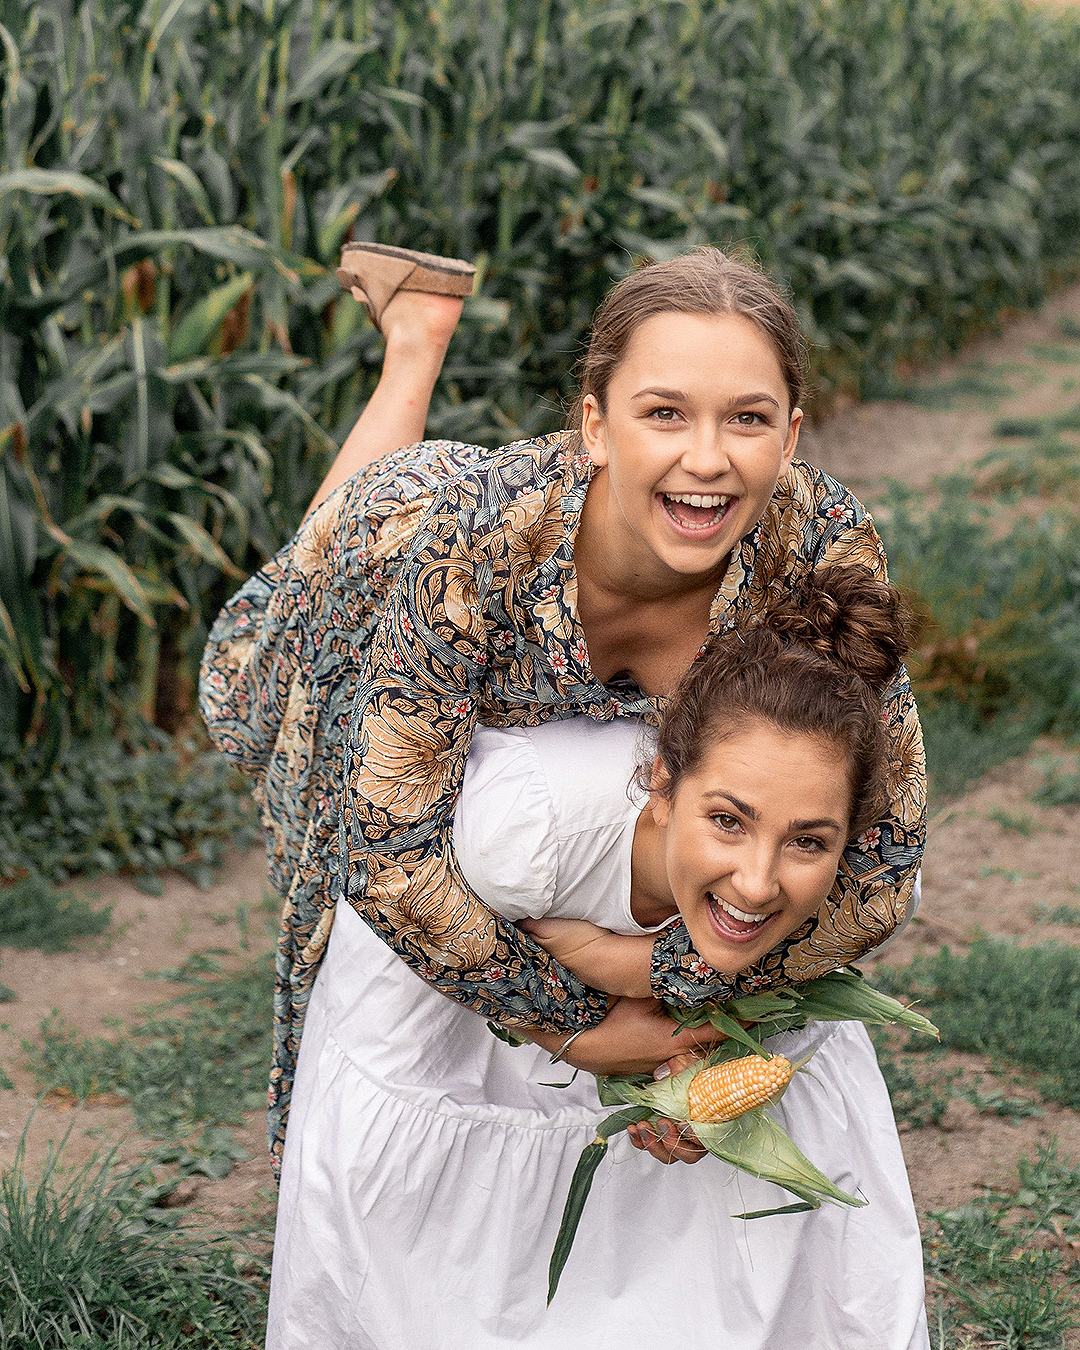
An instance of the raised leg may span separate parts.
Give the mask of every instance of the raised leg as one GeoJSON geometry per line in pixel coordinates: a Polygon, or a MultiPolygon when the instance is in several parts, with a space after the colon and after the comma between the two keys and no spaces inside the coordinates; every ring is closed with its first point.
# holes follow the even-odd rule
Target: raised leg
{"type": "Polygon", "coordinates": [[[458,298],[415,291],[399,291],[387,306],[380,320],[386,343],[381,374],[375,390],[346,439],[308,509],[319,505],[336,487],[387,452],[423,440],[431,396],[464,303],[458,298]]]}

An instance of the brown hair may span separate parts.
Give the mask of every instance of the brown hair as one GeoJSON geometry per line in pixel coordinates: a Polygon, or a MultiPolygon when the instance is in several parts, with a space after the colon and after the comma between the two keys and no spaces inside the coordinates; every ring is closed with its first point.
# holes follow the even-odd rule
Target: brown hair
{"type": "Polygon", "coordinates": [[[773,279],[747,258],[735,258],[712,246],[702,246],[687,254],[643,266],[615,285],[595,313],[587,348],[577,366],[578,394],[568,417],[568,430],[579,435],[586,396],[592,394],[605,413],[607,388],[639,324],[658,313],[675,312],[704,315],[741,315],[753,321],[769,340],[780,363],[790,399],[789,415],[806,395],[807,346],[795,310],[773,279]]]}
{"type": "Polygon", "coordinates": [[[882,693],[897,672],[906,650],[911,613],[900,592],[861,565],[836,565],[817,570],[791,597],[760,617],[756,627],[714,638],[685,675],[669,701],[658,735],[657,753],[668,773],[663,795],[671,797],[682,779],[698,767],[707,746],[751,721],[765,722],[788,732],[808,734],[843,749],[848,760],[852,795],[850,835],[855,836],[880,817],[888,765],[888,743],[882,717],[882,693]]]}

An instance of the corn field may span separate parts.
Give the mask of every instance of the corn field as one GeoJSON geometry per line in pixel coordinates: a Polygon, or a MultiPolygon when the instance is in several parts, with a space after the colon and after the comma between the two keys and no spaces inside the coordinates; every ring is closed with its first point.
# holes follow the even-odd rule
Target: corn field
{"type": "Polygon", "coordinates": [[[495,443],[558,426],[568,373],[598,298],[636,255],[664,256],[698,242],[743,243],[791,286],[815,345],[818,389],[857,392],[905,362],[930,360],[1075,269],[1080,228],[1080,21],[1068,13],[970,0],[307,0],[8,0],[0,8],[0,736],[25,743],[124,727],[143,717],[174,727],[187,713],[206,622],[233,585],[288,535],[370,386],[379,343],[352,300],[340,300],[333,270],[343,239],[372,237],[477,259],[481,275],[435,406],[432,433],[495,443]]]}

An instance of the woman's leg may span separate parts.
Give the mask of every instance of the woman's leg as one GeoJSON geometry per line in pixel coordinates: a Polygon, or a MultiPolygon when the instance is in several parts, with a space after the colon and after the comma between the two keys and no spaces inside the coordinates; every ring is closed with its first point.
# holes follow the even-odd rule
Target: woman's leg
{"type": "Polygon", "coordinates": [[[322,502],[336,487],[387,452],[423,440],[431,396],[462,309],[462,299],[416,291],[398,291],[380,318],[386,346],[380,378],[370,400],[354,425],[312,501],[309,511],[322,502]]]}

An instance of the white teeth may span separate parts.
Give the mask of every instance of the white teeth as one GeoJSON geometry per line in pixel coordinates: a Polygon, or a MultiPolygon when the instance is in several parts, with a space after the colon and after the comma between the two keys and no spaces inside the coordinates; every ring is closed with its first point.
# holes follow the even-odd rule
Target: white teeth
{"type": "Polygon", "coordinates": [[[724,901],[710,891],[709,896],[720,908],[742,922],[753,923],[764,922],[768,915],[752,914],[741,911],[724,901]]]}
{"type": "Polygon", "coordinates": [[[702,507],[715,509],[727,504],[729,497],[725,495],[715,494],[711,495],[693,494],[675,494],[665,493],[665,497],[670,501],[686,504],[696,507],[702,507]]]}

